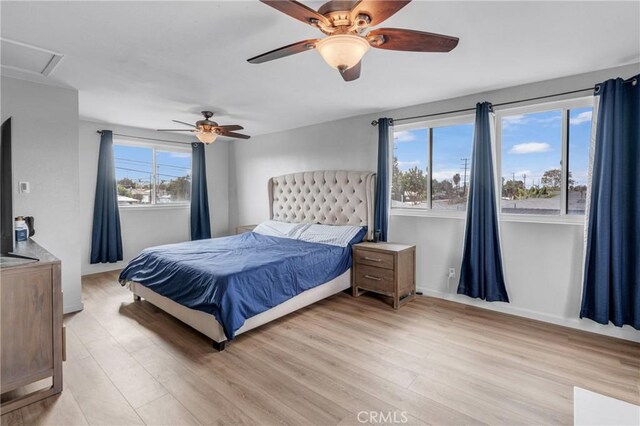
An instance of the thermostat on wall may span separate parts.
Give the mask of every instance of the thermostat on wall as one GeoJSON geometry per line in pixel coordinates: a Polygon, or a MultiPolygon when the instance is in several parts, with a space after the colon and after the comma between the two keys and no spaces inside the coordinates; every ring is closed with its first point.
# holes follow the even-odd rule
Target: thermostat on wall
{"type": "Polygon", "coordinates": [[[28,182],[19,182],[19,192],[22,193],[30,193],[30,183],[28,182]]]}

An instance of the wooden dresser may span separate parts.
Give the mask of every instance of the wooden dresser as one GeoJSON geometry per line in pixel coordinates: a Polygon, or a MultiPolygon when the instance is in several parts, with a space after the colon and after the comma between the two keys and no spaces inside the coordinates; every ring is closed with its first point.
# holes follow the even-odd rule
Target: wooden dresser
{"type": "Polygon", "coordinates": [[[3,414],[39,400],[61,392],[63,385],[62,376],[63,346],[63,306],[61,286],[61,264],[59,260],[32,240],[16,243],[15,253],[38,258],[40,261],[3,257],[0,266],[1,283],[0,288],[1,309],[0,316],[0,359],[2,400],[0,411],[3,414]]]}
{"type": "Polygon", "coordinates": [[[397,309],[411,300],[415,297],[415,245],[409,245],[380,242],[376,243],[364,242],[353,246],[352,292],[355,297],[360,296],[363,292],[368,291],[390,297],[393,301],[393,308],[397,309]]]}

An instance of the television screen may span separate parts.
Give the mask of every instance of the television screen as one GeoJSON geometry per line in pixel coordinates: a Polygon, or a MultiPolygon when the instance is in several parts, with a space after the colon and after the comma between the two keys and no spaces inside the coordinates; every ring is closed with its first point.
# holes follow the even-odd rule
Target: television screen
{"type": "Polygon", "coordinates": [[[1,234],[0,249],[3,256],[13,251],[14,247],[13,222],[13,213],[12,198],[13,194],[12,171],[11,148],[11,117],[2,124],[0,140],[0,228],[1,234]]]}

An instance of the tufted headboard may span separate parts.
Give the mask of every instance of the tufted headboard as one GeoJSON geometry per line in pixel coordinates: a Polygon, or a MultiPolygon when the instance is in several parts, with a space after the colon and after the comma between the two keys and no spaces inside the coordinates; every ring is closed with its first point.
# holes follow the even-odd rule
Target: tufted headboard
{"type": "Polygon", "coordinates": [[[368,226],[368,234],[366,238],[370,239],[373,233],[375,188],[376,174],[372,172],[348,171],[311,171],[289,174],[271,178],[268,184],[270,211],[270,219],[284,222],[303,223],[314,223],[334,225],[345,225],[368,226]]]}

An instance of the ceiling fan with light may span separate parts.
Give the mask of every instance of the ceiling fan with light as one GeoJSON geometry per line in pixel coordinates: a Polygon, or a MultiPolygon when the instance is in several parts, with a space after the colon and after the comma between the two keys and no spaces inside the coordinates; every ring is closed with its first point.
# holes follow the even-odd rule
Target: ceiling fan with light
{"type": "Polygon", "coordinates": [[[412,0],[361,0],[357,1],[343,0],[331,0],[324,4],[316,11],[294,0],[259,0],[262,2],[298,20],[317,28],[328,37],[320,39],[310,39],[291,44],[248,59],[250,63],[257,64],[281,58],[316,48],[327,64],[339,71],[345,81],[353,81],[360,77],[361,59],[370,47],[389,50],[420,52],[449,52],[457,46],[459,39],[455,37],[405,29],[389,28],[374,29],[369,31],[369,27],[380,24],[408,4],[412,0]]]}
{"type": "Polygon", "coordinates": [[[232,138],[249,139],[250,136],[233,132],[244,128],[238,125],[221,125],[209,119],[214,115],[212,111],[202,111],[201,113],[205,118],[196,122],[195,125],[177,120],[172,120],[173,122],[182,124],[193,127],[193,129],[158,129],[158,131],[167,132],[171,132],[175,131],[180,132],[190,132],[194,133],[200,142],[207,144],[214,142],[218,136],[223,136],[232,138]]]}

